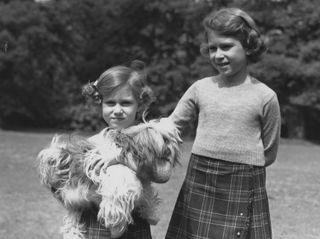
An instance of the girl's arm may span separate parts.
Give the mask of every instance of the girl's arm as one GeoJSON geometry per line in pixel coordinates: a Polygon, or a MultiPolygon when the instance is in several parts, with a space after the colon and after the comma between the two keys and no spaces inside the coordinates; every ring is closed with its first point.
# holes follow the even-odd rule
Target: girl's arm
{"type": "Polygon", "coordinates": [[[198,98],[196,88],[196,84],[193,84],[184,94],[177,104],[174,110],[169,117],[169,118],[175,125],[179,130],[181,132],[186,123],[190,122],[193,118],[197,117],[198,110],[198,106],[197,101],[198,103],[198,98]]]}
{"type": "Polygon", "coordinates": [[[264,146],[265,162],[265,166],[268,166],[273,163],[276,159],[279,144],[280,136],[281,120],[280,109],[278,101],[276,94],[274,94],[274,96],[265,104],[263,109],[262,126],[262,138],[264,146]]]}

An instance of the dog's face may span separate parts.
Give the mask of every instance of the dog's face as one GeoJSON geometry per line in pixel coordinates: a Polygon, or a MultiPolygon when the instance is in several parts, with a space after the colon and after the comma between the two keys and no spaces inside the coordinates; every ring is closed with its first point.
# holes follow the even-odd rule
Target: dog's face
{"type": "Polygon", "coordinates": [[[147,124],[138,125],[135,130],[125,130],[123,133],[119,132],[115,139],[122,149],[122,153],[118,160],[120,161],[135,171],[140,179],[144,181],[153,181],[159,183],[163,183],[169,180],[172,172],[172,168],[178,163],[180,157],[179,142],[180,139],[176,131],[172,128],[164,128],[163,126],[159,127],[159,123],[145,123],[147,124]],[[131,166],[132,162],[134,162],[134,166],[131,166]]]}
{"type": "Polygon", "coordinates": [[[173,138],[168,135],[164,134],[157,130],[153,128],[146,128],[134,137],[134,140],[139,149],[140,149],[142,161],[142,165],[140,169],[141,174],[146,174],[145,177],[147,177],[152,181],[159,183],[163,183],[168,181],[172,173],[172,169],[178,161],[179,155],[179,150],[177,142],[173,138]]]}

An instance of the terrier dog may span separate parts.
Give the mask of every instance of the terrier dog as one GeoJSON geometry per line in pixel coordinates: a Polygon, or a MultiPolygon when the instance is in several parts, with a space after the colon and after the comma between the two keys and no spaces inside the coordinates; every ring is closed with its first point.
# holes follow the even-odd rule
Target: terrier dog
{"type": "Polygon", "coordinates": [[[122,130],[105,129],[100,133],[88,140],[80,136],[64,135],[56,135],[49,146],[41,151],[38,156],[41,181],[63,205],[67,209],[68,213],[64,220],[62,231],[65,239],[84,239],[85,226],[80,221],[83,211],[96,206],[99,210],[96,218],[110,230],[112,238],[120,237],[125,231],[128,225],[134,223],[131,214],[134,209],[151,224],[156,224],[159,220],[156,211],[160,201],[151,183],[164,183],[168,181],[176,164],[179,163],[180,155],[179,144],[181,140],[177,130],[169,120],[163,120],[157,121],[153,120],[122,130]]]}

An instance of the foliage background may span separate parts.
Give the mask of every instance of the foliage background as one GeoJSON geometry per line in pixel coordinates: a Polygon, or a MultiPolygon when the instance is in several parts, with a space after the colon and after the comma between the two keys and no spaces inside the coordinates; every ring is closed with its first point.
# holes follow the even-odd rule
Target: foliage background
{"type": "Polygon", "coordinates": [[[157,117],[169,114],[184,91],[196,80],[212,73],[207,60],[200,55],[199,48],[202,36],[201,22],[204,16],[213,10],[226,6],[238,6],[249,12],[256,21],[268,43],[269,51],[263,60],[251,67],[252,73],[276,91],[279,97],[284,125],[282,135],[286,137],[305,137],[316,139],[320,131],[319,113],[320,109],[320,46],[319,39],[320,7],[316,0],[171,0],[51,0],[39,3],[32,0],[0,0],[0,127],[5,128],[28,127],[96,130],[104,126],[99,114],[99,109],[84,101],[80,94],[82,85],[97,78],[104,70],[113,65],[127,64],[134,59],[140,59],[146,62],[149,75],[148,82],[157,94],[157,101],[151,108],[150,117],[157,117]],[[306,125],[312,126],[310,131],[306,125]]]}
{"type": "MultiPolygon", "coordinates": [[[[250,12],[259,25],[269,44],[269,51],[262,62],[251,67],[253,73],[277,92],[281,105],[283,124],[283,136],[315,139],[320,136],[319,110],[320,106],[320,46],[319,39],[320,7],[317,0],[130,0],[51,0],[41,3],[30,0],[0,0],[0,128],[32,127],[41,129],[48,128],[76,130],[97,130],[104,126],[99,116],[99,109],[84,101],[80,93],[82,84],[96,79],[104,69],[114,65],[127,63],[136,58],[142,59],[147,63],[149,76],[148,81],[157,94],[158,100],[152,107],[150,118],[169,114],[187,87],[199,78],[211,74],[211,69],[206,59],[200,56],[199,47],[201,40],[201,20],[208,13],[223,6],[238,6],[250,12]]],[[[40,184],[36,172],[35,156],[52,137],[52,133],[31,133],[0,130],[0,234],[0,238],[47,238],[60,238],[58,231],[64,210],[40,184]]],[[[282,139],[276,164],[268,169],[268,186],[274,234],[276,239],[315,239],[319,237],[319,156],[319,146],[306,142],[288,143],[282,139]]],[[[169,183],[159,186],[160,195],[165,199],[161,209],[163,217],[158,226],[153,228],[154,238],[163,238],[188,161],[183,161],[169,183]]],[[[185,142],[183,158],[187,159],[192,142],[185,142]]]]}

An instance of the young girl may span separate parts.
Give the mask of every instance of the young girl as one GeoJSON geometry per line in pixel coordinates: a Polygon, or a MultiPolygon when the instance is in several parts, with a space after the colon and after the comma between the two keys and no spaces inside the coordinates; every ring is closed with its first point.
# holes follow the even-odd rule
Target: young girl
{"type": "MultiPolygon", "coordinates": [[[[146,111],[154,99],[153,92],[149,87],[145,85],[145,75],[143,71],[144,63],[139,61],[133,61],[131,67],[121,66],[116,66],[109,69],[102,73],[98,79],[93,83],[89,83],[83,87],[83,95],[93,98],[96,102],[100,104],[102,108],[102,115],[108,127],[88,140],[92,142],[99,141],[106,130],[112,129],[122,129],[137,124],[142,118],[142,116],[146,111]]],[[[97,216],[98,210],[91,210],[84,213],[81,220],[87,225],[86,238],[91,239],[103,239],[110,238],[110,231],[97,221],[97,216]]],[[[148,222],[140,217],[137,212],[133,212],[132,218],[133,216],[134,224],[129,224],[127,231],[119,238],[124,239],[150,239],[151,237],[150,226],[148,222]]]]}
{"type": "Polygon", "coordinates": [[[195,82],[187,91],[178,103],[174,111],[169,117],[181,130],[185,122],[189,121],[196,111],[198,119],[196,135],[186,176],[176,203],[166,236],[167,239],[176,238],[197,238],[226,239],[235,238],[268,239],[272,237],[268,200],[266,190],[266,173],[265,168],[275,161],[278,149],[280,130],[280,112],[277,97],[274,91],[253,77],[249,75],[247,67],[249,62],[256,62],[266,49],[265,45],[254,21],[249,15],[240,9],[227,8],[208,15],[203,22],[207,42],[202,46],[201,51],[208,56],[212,65],[218,74],[195,82]]]}

